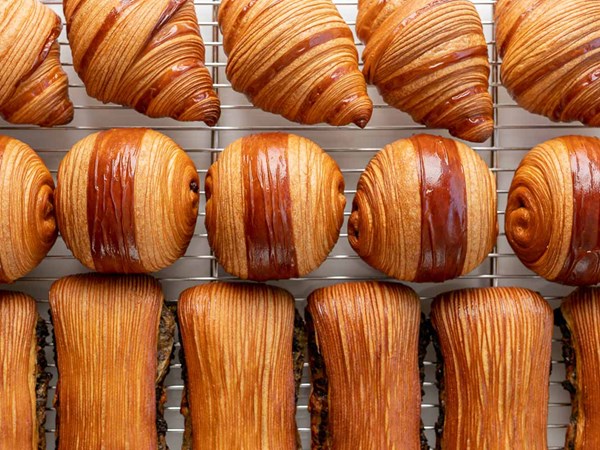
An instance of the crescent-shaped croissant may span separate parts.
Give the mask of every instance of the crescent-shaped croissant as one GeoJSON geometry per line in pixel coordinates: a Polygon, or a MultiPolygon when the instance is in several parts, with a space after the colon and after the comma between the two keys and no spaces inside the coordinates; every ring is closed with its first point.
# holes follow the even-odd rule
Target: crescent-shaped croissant
{"type": "Polygon", "coordinates": [[[567,136],[548,141],[539,145],[529,152],[521,162],[515,174],[509,191],[505,219],[506,236],[515,253],[524,265],[548,280],[571,285],[588,285],[600,282],[600,138],[577,136],[567,136]]]}
{"type": "Polygon", "coordinates": [[[483,159],[469,147],[457,141],[430,135],[416,135],[408,139],[403,139],[388,145],[370,161],[359,180],[348,225],[348,235],[351,246],[368,264],[390,276],[404,281],[438,282],[457,277],[473,270],[484,260],[495,244],[497,232],[495,179],[483,159]]]}
{"type": "Polygon", "coordinates": [[[440,400],[440,415],[436,424],[437,438],[436,448],[447,450],[505,450],[509,449],[530,450],[547,450],[547,424],[553,321],[553,313],[548,303],[537,293],[522,288],[485,288],[454,291],[436,297],[431,308],[431,322],[437,336],[434,340],[438,364],[436,376],[440,400]]]}
{"type": "Polygon", "coordinates": [[[326,258],[337,241],[343,221],[343,213],[346,202],[344,194],[344,179],[335,161],[312,141],[296,135],[280,133],[264,133],[245,137],[230,144],[209,169],[206,179],[206,226],[209,242],[217,258],[226,271],[241,278],[259,281],[291,278],[305,275],[318,267],[326,258]]]}
{"type": "Polygon", "coordinates": [[[183,255],[193,235],[198,213],[199,197],[199,178],[193,162],[177,144],[165,135],[149,129],[113,129],[91,135],[78,142],[67,154],[59,166],[56,196],[57,218],[62,237],[77,259],[90,269],[110,273],[145,273],[157,271],[171,264],[183,255]]]}
{"type": "Polygon", "coordinates": [[[600,109],[597,102],[600,97],[600,84],[597,80],[600,69],[600,2],[584,0],[544,0],[498,0],[495,8],[497,47],[502,58],[501,73],[502,83],[520,106],[531,112],[545,116],[554,121],[568,122],[580,121],[589,126],[600,126],[600,109]]]}
{"type": "Polygon", "coordinates": [[[27,274],[41,262],[55,242],[58,232],[54,211],[54,183],[50,173],[38,155],[28,146],[22,142],[9,137],[0,135],[0,206],[0,217],[5,226],[0,227],[0,283],[10,283],[27,274]]]}
{"type": "Polygon", "coordinates": [[[64,0],[64,8],[74,67],[84,84],[89,95],[106,103],[111,102],[135,108],[139,112],[153,118],[169,117],[182,121],[203,121],[210,126],[215,125],[220,115],[219,101],[212,87],[212,78],[204,65],[205,49],[199,30],[193,0],[64,0]]]}
{"type": "Polygon", "coordinates": [[[225,52],[229,56],[226,70],[227,76],[235,90],[244,93],[254,105],[266,111],[281,115],[289,120],[304,124],[326,123],[337,126],[353,123],[361,127],[365,127],[372,114],[372,103],[367,95],[365,80],[358,68],[358,56],[351,31],[343,20],[331,0],[253,0],[249,1],[223,0],[219,10],[219,22],[223,35],[225,52]]]}
{"type": "Polygon", "coordinates": [[[480,18],[471,0],[360,0],[357,22],[357,34],[366,45],[363,55],[365,76],[368,82],[376,85],[384,100],[392,106],[410,114],[415,121],[431,127],[448,129],[452,135],[469,141],[482,142],[489,138],[493,130],[492,100],[488,90],[488,79],[490,71],[487,47],[480,18]]]}
{"type": "Polygon", "coordinates": [[[47,127],[66,124],[73,119],[73,106],[68,95],[68,79],[60,64],[59,45],[57,39],[62,29],[60,18],[49,8],[36,0],[12,0],[0,2],[0,116],[7,121],[16,124],[33,124],[47,127]]]}

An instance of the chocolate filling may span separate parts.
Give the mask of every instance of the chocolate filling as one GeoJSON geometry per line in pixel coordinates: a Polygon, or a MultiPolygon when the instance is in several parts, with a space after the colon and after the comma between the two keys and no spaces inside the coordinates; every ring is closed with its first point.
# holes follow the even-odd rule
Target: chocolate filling
{"type": "Polygon", "coordinates": [[[565,365],[566,379],[561,383],[564,389],[569,392],[571,400],[572,408],[569,425],[567,429],[565,450],[575,450],[575,441],[577,429],[579,410],[578,398],[577,394],[578,386],[576,368],[576,356],[573,342],[571,332],[559,307],[554,311],[554,324],[560,328],[562,335],[562,353],[565,365]]]}
{"type": "Polygon", "coordinates": [[[52,377],[50,373],[46,372],[47,363],[44,350],[46,343],[46,339],[49,335],[47,327],[43,319],[38,317],[36,328],[36,350],[37,354],[36,369],[36,415],[38,431],[38,450],[46,450],[45,424],[46,418],[46,411],[49,383],[52,377]]]}

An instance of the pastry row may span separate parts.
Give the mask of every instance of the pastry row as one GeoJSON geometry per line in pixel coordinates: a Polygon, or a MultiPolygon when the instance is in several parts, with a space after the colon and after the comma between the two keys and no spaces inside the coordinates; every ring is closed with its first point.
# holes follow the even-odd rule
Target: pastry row
{"type": "MultiPolygon", "coordinates": [[[[363,128],[371,117],[373,105],[366,92],[366,81],[376,86],[387,103],[410,114],[415,121],[431,127],[448,129],[453,135],[471,141],[485,142],[493,131],[493,104],[488,92],[490,68],[481,19],[470,0],[359,0],[356,33],[365,46],[362,56],[365,65],[361,74],[353,35],[331,0],[255,0],[249,1],[222,0],[217,17],[228,59],[226,73],[234,90],[244,93],[255,106],[303,124],[326,122],[335,126],[354,123],[363,128]]],[[[92,98],[128,106],[146,115],[217,124],[220,113],[219,101],[205,63],[205,50],[192,0],[147,0],[139,3],[108,0],[64,0],[63,5],[74,68],[92,98]]],[[[501,69],[502,81],[516,101],[529,111],[563,122],[578,120],[590,126],[600,126],[600,115],[594,103],[600,88],[597,82],[600,6],[587,0],[570,0],[568,7],[557,1],[552,2],[499,0],[496,6],[496,43],[503,62],[501,69]]],[[[8,49],[0,54],[0,65],[11,69],[0,72],[0,114],[9,122],[48,126],[64,124],[72,120],[73,108],[68,98],[68,80],[60,65],[57,38],[62,27],[58,16],[37,0],[15,0],[0,4],[0,39],[8,49]]]]}
{"type": "MultiPolygon", "coordinates": [[[[455,291],[438,296],[432,304],[430,320],[424,318],[417,293],[399,284],[367,282],[336,285],[316,290],[307,299],[306,326],[295,308],[292,295],[280,288],[258,284],[212,283],[185,290],[180,296],[177,311],[181,339],[184,386],[181,411],[185,418],[183,448],[226,450],[237,448],[297,449],[295,410],[306,347],[311,374],[310,412],[313,449],[420,449],[423,438],[420,415],[424,357],[431,338],[437,353],[437,384],[439,391],[438,448],[461,450],[467,448],[494,450],[512,448],[545,450],[553,317],[553,312],[545,300],[534,292],[519,288],[490,288],[455,291]]],[[[125,448],[164,449],[166,425],[163,416],[166,394],[163,382],[169,368],[175,332],[174,312],[164,304],[160,284],[149,276],[117,276],[90,274],[61,278],[51,287],[49,299],[59,378],[55,397],[58,449],[125,448]]],[[[45,371],[43,348],[48,331],[36,312],[35,300],[22,293],[0,291],[0,433],[0,448],[44,449],[44,410],[50,377],[45,371]]],[[[599,348],[600,289],[577,290],[563,302],[555,317],[563,332],[568,388],[574,402],[566,448],[593,450],[600,437],[596,374],[600,369],[599,348]]]]}
{"type": "MultiPolygon", "coordinates": [[[[184,254],[195,230],[200,197],[200,183],[196,167],[183,150],[168,137],[148,129],[115,129],[93,134],[76,143],[60,164],[56,192],[50,174],[34,151],[18,140],[0,136],[0,195],[3,203],[2,220],[11,226],[0,229],[0,280],[7,283],[25,275],[41,261],[55,241],[58,227],[67,246],[86,267],[104,273],[151,273],[168,266],[184,254]]],[[[373,157],[360,177],[348,222],[348,241],[365,262],[389,276],[404,281],[439,282],[466,274],[480,265],[495,245],[498,232],[496,186],[493,174],[474,150],[458,141],[430,135],[417,135],[391,143],[373,157]]],[[[246,136],[228,146],[208,171],[205,181],[206,205],[205,223],[210,246],[224,270],[240,278],[261,281],[301,277],[313,271],[327,258],[338,239],[346,205],[343,176],[335,161],[314,142],[296,135],[271,133],[246,136]]],[[[590,285],[600,282],[600,138],[568,136],[541,143],[526,155],[516,172],[509,193],[504,226],[509,243],[524,265],[549,280],[574,285],[590,285]]]]}

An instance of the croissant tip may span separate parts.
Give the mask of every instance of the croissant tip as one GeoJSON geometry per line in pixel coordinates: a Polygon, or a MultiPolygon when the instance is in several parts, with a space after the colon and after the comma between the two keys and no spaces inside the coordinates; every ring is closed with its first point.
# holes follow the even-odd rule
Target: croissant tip
{"type": "Polygon", "coordinates": [[[364,129],[368,123],[368,120],[363,118],[362,118],[355,121],[354,122],[356,125],[362,129],[364,129]]]}

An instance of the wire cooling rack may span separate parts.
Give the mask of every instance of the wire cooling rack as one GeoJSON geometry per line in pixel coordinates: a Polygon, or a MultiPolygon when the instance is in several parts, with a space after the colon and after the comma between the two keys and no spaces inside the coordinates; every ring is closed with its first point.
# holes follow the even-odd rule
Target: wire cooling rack
{"type": "MultiPolygon", "coordinates": [[[[76,109],[74,121],[69,125],[52,129],[10,125],[0,121],[0,132],[22,140],[37,150],[54,175],[63,156],[75,142],[93,132],[114,127],[151,127],[168,135],[178,142],[193,159],[202,178],[223,148],[237,138],[251,133],[275,130],[294,132],[316,141],[338,161],[346,181],[347,205],[345,215],[347,220],[358,177],[371,157],[386,144],[424,130],[406,115],[385,105],[373,87],[368,88],[375,105],[373,119],[363,131],[353,126],[336,128],[324,125],[301,126],[253,108],[244,96],[233,91],[225,75],[226,58],[222,48],[222,39],[217,23],[219,1],[195,0],[199,23],[206,46],[207,62],[222,103],[222,115],[218,125],[210,129],[199,123],[181,123],[168,119],[150,119],[128,109],[112,104],[104,105],[86,96],[84,86],[73,70],[71,56],[64,28],[60,37],[61,59],[70,79],[70,94],[76,109]]],[[[495,130],[489,142],[473,147],[488,163],[498,180],[500,234],[497,246],[480,267],[468,275],[446,283],[413,285],[422,298],[423,309],[427,314],[432,297],[441,292],[464,287],[519,286],[539,291],[555,309],[570,289],[544,281],[524,268],[512,253],[505,237],[503,223],[507,192],[515,168],[526,151],[536,144],[557,136],[573,133],[595,135],[598,131],[571,124],[556,124],[528,113],[515,105],[500,83],[499,64],[494,41],[493,0],[474,1],[481,16],[488,45],[491,65],[491,92],[493,96],[495,130]]],[[[204,198],[202,201],[196,231],[186,255],[171,267],[155,275],[161,280],[167,301],[175,301],[182,290],[200,283],[231,278],[219,266],[209,249],[204,222],[204,198]]],[[[299,310],[303,310],[309,293],[318,287],[348,280],[383,279],[382,275],[362,262],[348,245],[345,223],[338,243],[325,263],[308,277],[275,283],[294,293],[299,310]]],[[[48,320],[48,289],[57,278],[86,270],[73,257],[60,238],[43,263],[29,275],[8,288],[26,292],[38,299],[40,313],[48,320]]],[[[559,383],[565,378],[558,336],[555,332],[550,393],[548,436],[550,449],[562,449],[570,411],[569,397],[559,383]]],[[[176,353],[168,378],[166,418],[169,428],[167,438],[171,449],[180,448],[184,422],[179,410],[182,387],[181,366],[176,353]]],[[[430,446],[436,445],[433,428],[438,412],[438,399],[435,384],[434,352],[430,349],[426,362],[422,416],[430,446]]],[[[308,372],[306,367],[298,406],[297,421],[304,448],[309,448],[310,433],[307,403],[309,392],[308,372]]],[[[49,449],[54,449],[55,412],[51,405],[57,379],[52,343],[48,342],[46,352],[53,378],[48,403],[47,436],[49,449]]],[[[354,29],[357,0],[336,0],[336,5],[349,25],[354,29]]],[[[63,18],[61,0],[44,0],[47,4],[63,18]]],[[[437,134],[448,136],[444,130],[431,130],[437,134]]],[[[363,45],[356,40],[358,51],[362,53],[363,45]]]]}

